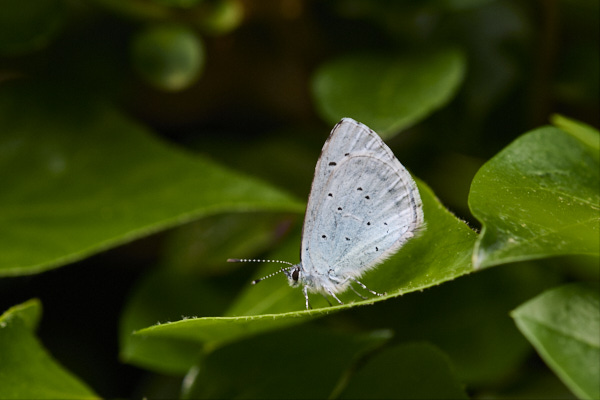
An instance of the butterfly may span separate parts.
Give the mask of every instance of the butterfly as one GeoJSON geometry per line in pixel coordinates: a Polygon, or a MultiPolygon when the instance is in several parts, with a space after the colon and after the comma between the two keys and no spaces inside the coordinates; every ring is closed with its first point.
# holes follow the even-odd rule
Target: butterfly
{"type": "Polygon", "coordinates": [[[285,261],[267,260],[229,259],[228,262],[279,262],[290,266],[252,282],[255,284],[278,273],[284,273],[292,287],[302,286],[306,307],[311,309],[308,292],[313,292],[331,296],[339,303],[344,304],[336,295],[350,288],[359,296],[365,299],[351,284],[355,283],[372,294],[379,296],[385,295],[369,289],[358,280],[365,272],[374,268],[396,252],[410,239],[425,227],[422,203],[416,183],[382,139],[370,128],[350,118],[344,118],[334,127],[324,145],[316,167],[306,210],[302,234],[300,263],[294,264],[285,261]]]}

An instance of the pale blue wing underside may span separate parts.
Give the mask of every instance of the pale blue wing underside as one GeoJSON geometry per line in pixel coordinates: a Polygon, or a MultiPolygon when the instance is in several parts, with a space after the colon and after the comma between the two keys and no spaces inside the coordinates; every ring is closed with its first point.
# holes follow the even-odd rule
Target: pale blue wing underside
{"type": "Polygon", "coordinates": [[[423,223],[422,203],[414,180],[377,134],[364,125],[346,117],[335,126],[323,149],[316,168],[304,222],[301,255],[301,262],[307,274],[315,276],[324,275],[332,269],[338,277],[358,277],[364,272],[381,262],[400,248],[408,239],[412,237],[423,223]]]}

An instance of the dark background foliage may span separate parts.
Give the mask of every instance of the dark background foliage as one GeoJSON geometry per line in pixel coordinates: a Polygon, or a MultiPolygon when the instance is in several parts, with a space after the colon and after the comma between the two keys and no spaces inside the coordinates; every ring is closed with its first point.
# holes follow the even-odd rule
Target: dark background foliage
{"type": "MultiPolygon", "coordinates": [[[[467,200],[472,179],[483,163],[525,132],[549,123],[550,114],[559,113],[599,127],[598,2],[585,0],[555,1],[429,0],[425,1],[357,0],[314,1],[286,0],[153,0],[117,1],[37,0],[24,3],[0,0],[0,92],[26,85],[10,106],[24,116],[37,112],[33,104],[43,104],[49,115],[93,102],[109,104],[137,124],[146,127],[169,148],[200,155],[305,199],[309,192],[313,169],[325,137],[333,125],[314,84],[324,65],[347,55],[396,57],[433,52],[443,48],[459,49],[465,69],[448,98],[405,126],[386,135],[386,140],[402,163],[429,185],[445,206],[476,230],[482,227],[470,212],[467,200]]],[[[10,277],[0,279],[0,308],[4,310],[35,297],[41,300],[44,311],[38,331],[39,339],[58,361],[104,397],[177,396],[182,376],[154,372],[119,360],[119,328],[123,310],[150,271],[169,262],[184,270],[206,263],[213,305],[209,315],[221,315],[228,301],[247,285],[255,268],[223,266],[223,252],[241,250],[230,242],[245,236],[260,237],[247,256],[264,256],[301,225],[301,215],[284,209],[266,209],[238,225],[207,212],[199,226],[227,226],[214,232],[170,223],[129,240],[124,239],[42,274],[10,277]],[[188,243],[201,236],[209,249],[190,255],[175,246],[180,241],[188,243]]],[[[508,313],[524,301],[561,282],[598,279],[594,260],[561,257],[491,269],[427,290],[367,307],[360,307],[314,322],[320,327],[353,330],[394,329],[396,341],[430,341],[448,353],[472,396],[550,395],[571,396],[519,334],[508,313]],[[479,343],[466,333],[473,331],[483,332],[479,343]]],[[[110,139],[115,145],[107,160],[122,150],[138,163],[136,151],[115,133],[110,139]]],[[[193,307],[183,308],[173,318],[197,314],[193,307]]],[[[87,141],[84,129],[70,142],[87,141]]],[[[2,182],[0,191],[11,192],[11,186],[2,182]]],[[[45,131],[35,132],[42,144],[45,131]]]]}

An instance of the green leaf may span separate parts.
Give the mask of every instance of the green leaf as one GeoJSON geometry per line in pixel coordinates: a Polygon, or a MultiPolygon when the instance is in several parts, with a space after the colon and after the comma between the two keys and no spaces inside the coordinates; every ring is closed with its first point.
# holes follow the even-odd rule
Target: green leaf
{"type": "Polygon", "coordinates": [[[515,379],[514,371],[520,367],[530,353],[531,347],[515,326],[508,313],[523,302],[560,282],[559,275],[546,265],[538,265],[531,263],[517,263],[498,268],[487,269],[426,290],[383,303],[376,308],[363,307],[352,310],[353,321],[369,330],[382,326],[380,321],[385,321],[385,328],[395,330],[395,341],[426,341],[432,343],[450,357],[458,377],[472,389],[493,385],[497,382],[515,379]]]}
{"type": "Polygon", "coordinates": [[[571,284],[547,291],[517,308],[511,314],[520,330],[534,346],[540,355],[561,379],[579,398],[590,399],[600,399],[600,296],[597,289],[581,284],[571,284]]]}
{"type": "Polygon", "coordinates": [[[7,318],[11,315],[19,318],[23,321],[25,325],[29,330],[34,331],[38,326],[41,318],[42,312],[42,307],[40,301],[37,299],[32,299],[19,305],[15,306],[10,309],[4,314],[7,318]]]}
{"type": "Polygon", "coordinates": [[[92,390],[66,370],[50,356],[37,339],[32,331],[41,313],[41,305],[38,300],[31,300],[6,311],[0,318],[0,398],[21,399],[84,399],[99,398],[92,390]]]}
{"type": "Polygon", "coordinates": [[[33,274],[77,260],[106,249],[175,225],[186,223],[202,216],[225,212],[258,210],[302,212],[303,204],[261,182],[223,168],[199,156],[192,156],[157,140],[145,129],[107,105],[92,101],[81,93],[69,93],[61,88],[45,87],[38,81],[35,85],[5,85],[0,92],[0,180],[6,190],[0,191],[0,276],[33,274]]]}
{"type": "Polygon", "coordinates": [[[245,340],[220,348],[209,354],[189,374],[184,381],[183,398],[328,398],[353,364],[362,355],[380,346],[390,338],[390,332],[382,331],[365,334],[336,333],[308,327],[301,327],[263,335],[245,340]]]}
{"type": "Polygon", "coordinates": [[[165,240],[162,263],[170,268],[206,276],[222,275],[245,266],[236,263],[226,262],[231,255],[242,254],[254,254],[258,256],[273,248],[290,229],[292,222],[300,218],[299,214],[288,215],[263,212],[259,213],[239,213],[221,214],[207,217],[189,224],[184,225],[170,232],[165,240]]]}
{"type": "Polygon", "coordinates": [[[185,315],[193,315],[197,313],[204,315],[217,315],[225,309],[227,304],[224,294],[219,291],[217,286],[211,285],[203,278],[186,273],[180,273],[163,268],[150,272],[134,292],[123,313],[120,324],[120,358],[125,362],[162,373],[172,375],[184,375],[196,362],[203,349],[202,343],[196,341],[157,337],[141,337],[130,334],[135,330],[160,321],[178,320],[185,315]],[[226,304],[220,307],[222,303],[226,304]]]}
{"type": "Polygon", "coordinates": [[[462,386],[455,377],[450,362],[445,354],[430,344],[422,343],[410,343],[382,350],[373,356],[349,379],[349,383],[343,391],[340,398],[346,399],[464,399],[468,398],[462,386]]]}
{"type": "Polygon", "coordinates": [[[278,235],[282,235],[290,219],[275,213],[238,213],[212,216],[180,227],[170,232],[167,237],[168,246],[161,267],[147,274],[133,292],[125,308],[120,322],[121,359],[126,362],[169,375],[178,374],[183,375],[196,363],[203,346],[195,341],[181,341],[168,338],[146,337],[130,334],[135,330],[151,325],[159,321],[173,321],[189,315],[214,316],[222,315],[238,292],[240,285],[249,285],[241,273],[238,279],[232,279],[233,270],[247,269],[247,265],[226,262],[227,257],[233,254],[262,254],[267,247],[273,247],[278,235]]]}
{"type": "Polygon", "coordinates": [[[596,151],[595,155],[600,157],[600,153],[598,152],[600,149],[600,135],[597,130],[590,126],[581,122],[557,114],[552,116],[551,120],[554,125],[578,139],[583,143],[596,151]]]}
{"type": "Polygon", "coordinates": [[[599,228],[600,214],[600,167],[597,151],[559,129],[552,127],[543,127],[521,136],[489,161],[480,169],[473,180],[469,197],[469,206],[474,216],[482,222],[483,228],[474,250],[474,264],[477,269],[509,262],[569,254],[581,254],[598,256],[600,252],[599,228]]]}
{"type": "MultiPolygon", "coordinates": [[[[388,293],[384,296],[361,300],[352,292],[341,293],[340,298],[347,304],[330,306],[319,296],[311,295],[311,301],[314,309],[304,310],[304,298],[300,290],[289,287],[284,277],[274,277],[255,286],[249,285],[225,316],[189,319],[153,326],[136,331],[134,335],[145,337],[159,337],[206,342],[210,347],[264,331],[305,322],[309,319],[361,305],[371,304],[442,283],[472,271],[471,256],[476,234],[441,205],[427,186],[418,181],[427,228],[419,237],[408,242],[398,253],[376,269],[369,272],[361,279],[370,289],[388,293]]],[[[283,248],[288,257],[297,257],[300,241],[299,236],[283,248]]],[[[262,276],[274,271],[273,264],[267,264],[256,276],[262,276]]]]}
{"type": "Polygon", "coordinates": [[[150,337],[130,334],[136,330],[160,321],[172,321],[194,315],[211,316],[222,315],[234,296],[231,289],[223,284],[231,280],[228,275],[220,279],[208,279],[204,276],[192,273],[192,271],[180,271],[164,268],[160,268],[148,274],[134,292],[123,313],[120,326],[121,351],[120,356],[123,361],[162,373],[171,375],[176,374],[184,375],[196,362],[204,347],[202,342],[195,340],[182,340],[178,338],[162,337],[150,337]]]}
{"type": "Polygon", "coordinates": [[[391,137],[400,131],[416,123],[448,102],[455,93],[463,79],[465,68],[465,59],[462,53],[454,49],[444,49],[422,55],[404,56],[361,54],[347,56],[330,61],[318,70],[312,82],[312,92],[320,114],[327,121],[334,124],[344,117],[351,117],[367,125],[385,138],[391,137]]]}

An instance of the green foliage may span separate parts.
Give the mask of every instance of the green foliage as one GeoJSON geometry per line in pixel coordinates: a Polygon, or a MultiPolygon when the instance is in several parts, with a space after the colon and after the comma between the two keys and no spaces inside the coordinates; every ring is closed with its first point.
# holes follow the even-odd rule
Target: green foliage
{"type": "Polygon", "coordinates": [[[132,49],[133,64],[142,78],[155,87],[168,91],[178,91],[191,85],[199,76],[204,64],[204,45],[196,35],[187,27],[180,25],[165,25],[163,26],[152,26],[138,33],[133,40],[132,49]]]}
{"type": "Polygon", "coordinates": [[[50,356],[33,333],[41,313],[41,303],[37,300],[31,300],[20,305],[13,307],[0,316],[0,352],[1,356],[0,371],[0,384],[3,398],[20,399],[54,399],[58,398],[67,399],[88,399],[99,398],[90,388],[66,370],[50,356]]]}
{"type": "Polygon", "coordinates": [[[0,308],[7,311],[0,318],[0,398],[517,398],[600,398],[600,297],[600,135],[598,131],[598,1],[548,2],[337,0],[328,2],[211,0],[82,1],[32,0],[24,4],[0,0],[0,308]],[[350,291],[339,295],[345,304],[330,306],[324,298],[311,294],[312,309],[305,310],[303,294],[279,274],[254,286],[249,282],[277,271],[279,264],[227,263],[228,257],[298,261],[304,207],[316,161],[330,128],[342,117],[352,117],[377,130],[415,177],[423,201],[426,229],[361,281],[385,296],[362,299],[350,291]]]}
{"type": "Polygon", "coordinates": [[[389,137],[414,124],[434,110],[444,105],[455,93],[463,78],[465,66],[464,55],[455,49],[446,49],[424,54],[399,57],[390,55],[356,54],[333,60],[322,66],[317,72],[313,82],[313,92],[320,112],[324,119],[335,125],[342,117],[350,116],[366,124],[385,138],[389,137]]]}
{"type": "Polygon", "coordinates": [[[579,284],[571,284],[547,291],[517,308],[511,314],[520,330],[528,339],[548,364],[565,383],[579,398],[592,399],[600,398],[600,333],[600,296],[597,288],[579,284]]]}
{"type": "MultiPolygon", "coordinates": [[[[136,296],[134,305],[128,311],[126,320],[127,332],[137,325],[134,321],[138,315],[145,315],[147,321],[160,321],[185,309],[195,310],[209,316],[198,318],[187,318],[179,321],[163,323],[137,331],[131,338],[121,338],[126,344],[124,351],[127,357],[148,364],[155,358],[154,367],[165,372],[164,365],[158,363],[165,356],[156,357],[158,351],[149,343],[155,343],[160,348],[171,345],[180,349],[180,343],[172,339],[184,339],[188,347],[199,348],[190,342],[204,343],[211,348],[242,337],[301,323],[316,317],[320,317],[361,305],[372,304],[448,281],[471,271],[470,257],[476,235],[446,210],[423,183],[420,187],[428,228],[416,239],[410,242],[399,252],[379,268],[366,275],[363,280],[367,286],[385,292],[386,296],[359,301],[351,292],[339,297],[348,304],[331,306],[317,296],[310,297],[314,309],[305,310],[303,297],[299,290],[289,287],[281,277],[266,280],[256,287],[249,285],[229,307],[224,316],[212,316],[206,305],[210,303],[214,304],[216,296],[207,288],[201,290],[201,280],[190,286],[179,283],[172,286],[166,286],[164,272],[147,283],[136,296]],[[163,293],[162,298],[168,298],[174,289],[186,293],[186,302],[195,306],[191,307],[177,303],[156,305],[154,300],[159,292],[163,293]],[[436,249],[428,249],[430,243],[437,243],[436,249]]],[[[277,259],[288,259],[296,253],[300,237],[295,235],[286,247],[285,252],[273,255],[277,259]]],[[[263,276],[273,271],[272,265],[267,265],[257,273],[256,277],[263,276]]],[[[177,366],[189,368],[184,362],[177,361],[177,366]]],[[[175,282],[188,279],[184,275],[175,282]]],[[[172,354],[182,354],[175,348],[172,354]]]]}
{"type": "Polygon", "coordinates": [[[380,346],[390,337],[390,333],[383,331],[360,335],[327,331],[306,327],[302,327],[240,341],[214,351],[203,358],[189,372],[183,390],[184,398],[327,398],[339,385],[351,366],[356,363],[360,356],[380,346]],[[240,356],[250,362],[239,364],[240,356]],[[311,382],[304,385],[302,381],[311,382]]]}
{"type": "MultiPolygon", "coordinates": [[[[577,254],[600,255],[600,165],[597,147],[590,146],[557,128],[544,127],[523,135],[484,165],[474,178],[470,193],[469,202],[472,212],[484,225],[474,253],[474,265],[479,268],[510,262],[558,255],[577,254]]],[[[596,131],[584,130],[588,137],[600,139],[600,134],[596,131]]]]}
{"type": "Polygon", "coordinates": [[[3,150],[0,174],[2,180],[11,190],[0,193],[0,218],[4,227],[0,234],[0,276],[32,274],[82,258],[102,250],[177,224],[185,223],[201,216],[229,211],[272,210],[300,211],[302,206],[291,198],[252,179],[228,170],[200,157],[192,157],[152,138],[145,129],[107,105],[88,100],[83,94],[77,93],[77,102],[65,97],[53,98],[55,91],[18,85],[11,88],[5,87],[0,94],[0,146],[3,150]]]}
{"type": "Polygon", "coordinates": [[[344,388],[340,398],[357,399],[387,398],[402,399],[467,399],[468,397],[454,375],[448,359],[442,352],[430,345],[421,343],[412,343],[386,349],[373,356],[368,362],[353,375],[348,386],[344,388]]]}
{"type": "Polygon", "coordinates": [[[530,347],[508,316],[510,311],[528,299],[560,282],[559,275],[551,269],[533,264],[514,264],[500,268],[493,268],[434,287],[418,295],[410,295],[381,304],[377,311],[367,307],[358,309],[355,314],[360,321],[373,328],[382,326],[379,321],[393,315],[393,319],[383,325],[396,332],[397,341],[429,341],[451,357],[453,368],[461,382],[468,382],[470,388],[488,387],[503,378],[508,380],[530,352],[530,347]]]}

